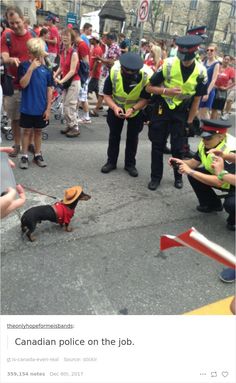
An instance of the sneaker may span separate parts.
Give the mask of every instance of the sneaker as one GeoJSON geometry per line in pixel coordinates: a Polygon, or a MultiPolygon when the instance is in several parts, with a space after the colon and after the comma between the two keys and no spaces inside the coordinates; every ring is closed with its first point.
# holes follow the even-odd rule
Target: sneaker
{"type": "Polygon", "coordinates": [[[226,268],[228,269],[224,269],[220,274],[219,277],[221,280],[222,281],[226,283],[231,283],[235,281],[235,269],[231,268],[226,268]]]}
{"type": "Polygon", "coordinates": [[[91,124],[91,119],[86,119],[80,118],[79,120],[78,118],[78,123],[83,124],[91,124]]]}
{"type": "Polygon", "coordinates": [[[221,119],[225,121],[229,120],[229,115],[230,114],[226,113],[220,117],[221,119]]]}
{"type": "Polygon", "coordinates": [[[20,169],[28,169],[29,163],[29,161],[27,157],[23,156],[22,156],[20,160],[19,165],[20,169]]]}
{"type": "Polygon", "coordinates": [[[29,144],[28,148],[28,152],[33,153],[31,154],[35,154],[35,148],[33,144],[29,144]]]}
{"type": "Polygon", "coordinates": [[[71,138],[76,137],[80,135],[80,130],[77,128],[73,128],[69,130],[67,134],[66,132],[66,137],[67,137],[71,138]]]}
{"type": "Polygon", "coordinates": [[[13,152],[9,154],[9,158],[10,157],[14,158],[17,157],[20,152],[20,145],[13,145],[13,147],[11,147],[15,150],[13,152]]]}
{"type": "Polygon", "coordinates": [[[34,156],[33,161],[35,163],[40,167],[46,167],[47,165],[42,156],[43,155],[36,155],[38,156],[34,156]]]}

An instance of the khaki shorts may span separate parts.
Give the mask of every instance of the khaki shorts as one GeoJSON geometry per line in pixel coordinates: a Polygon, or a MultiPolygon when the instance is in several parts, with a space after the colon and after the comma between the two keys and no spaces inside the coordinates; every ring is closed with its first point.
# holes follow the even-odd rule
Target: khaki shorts
{"type": "Polygon", "coordinates": [[[17,90],[14,90],[14,94],[11,96],[4,96],[4,104],[5,110],[9,119],[12,120],[20,120],[20,109],[21,95],[21,91],[17,90]]]}
{"type": "Polygon", "coordinates": [[[106,77],[100,76],[98,84],[98,89],[99,87],[98,91],[98,95],[103,96],[104,94],[103,92],[105,80],[106,80],[106,77]]]}
{"type": "Polygon", "coordinates": [[[234,102],[236,98],[236,89],[234,88],[233,88],[229,90],[227,96],[227,101],[231,101],[234,102]]]}

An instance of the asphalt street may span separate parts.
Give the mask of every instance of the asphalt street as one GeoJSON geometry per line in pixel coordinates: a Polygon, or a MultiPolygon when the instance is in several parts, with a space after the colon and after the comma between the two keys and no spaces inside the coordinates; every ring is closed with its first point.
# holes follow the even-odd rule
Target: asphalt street
{"type": "MultiPolygon", "coordinates": [[[[205,214],[196,211],[197,200],[186,177],[183,190],[178,190],[173,187],[173,174],[167,163],[167,154],[163,180],[160,187],[155,191],[148,191],[147,186],[150,175],[150,154],[151,146],[147,136],[147,127],[145,127],[140,137],[137,159],[138,177],[133,179],[124,169],[124,135],[121,143],[118,169],[108,174],[101,174],[100,169],[105,162],[108,138],[108,128],[102,111],[101,116],[93,119],[91,125],[81,126],[81,137],[68,139],[59,133],[63,125],[52,117],[48,130],[49,139],[43,142],[43,154],[48,164],[47,168],[42,169],[31,163],[28,170],[15,169],[15,178],[18,183],[56,197],[62,199],[64,190],[74,185],[81,185],[86,193],[91,195],[91,200],[79,203],[72,221],[73,232],[67,234],[58,225],[48,222],[43,222],[38,225],[35,234],[38,241],[31,243],[21,236],[19,216],[15,213],[2,221],[1,234],[2,263],[1,274],[1,311],[2,315],[85,314],[181,314],[232,295],[234,291],[234,284],[223,284],[217,276],[224,266],[185,247],[175,247],[160,254],[159,249],[160,236],[164,234],[178,235],[193,226],[209,239],[234,252],[234,233],[227,231],[225,226],[227,214],[225,212],[205,214]]],[[[52,204],[54,200],[46,196],[27,191],[27,201],[20,214],[30,207],[42,204],[52,204]]],[[[198,148],[199,136],[190,140],[192,149],[198,148]]],[[[11,141],[6,142],[3,136],[3,142],[12,145],[11,141]]]]}

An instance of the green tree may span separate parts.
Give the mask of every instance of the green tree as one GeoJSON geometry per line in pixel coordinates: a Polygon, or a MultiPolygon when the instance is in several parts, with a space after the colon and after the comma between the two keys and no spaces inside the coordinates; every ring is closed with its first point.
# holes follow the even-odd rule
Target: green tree
{"type": "Polygon", "coordinates": [[[152,32],[155,32],[156,30],[156,25],[158,18],[162,11],[161,0],[152,0],[151,5],[151,7],[149,13],[149,19],[148,21],[150,22],[152,30],[152,32]]]}

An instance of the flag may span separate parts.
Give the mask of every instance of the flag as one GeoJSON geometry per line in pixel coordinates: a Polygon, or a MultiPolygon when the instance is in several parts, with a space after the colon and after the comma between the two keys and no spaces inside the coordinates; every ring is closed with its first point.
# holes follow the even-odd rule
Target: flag
{"type": "Polygon", "coordinates": [[[160,250],[162,251],[172,247],[183,246],[188,247],[204,255],[212,258],[228,267],[235,268],[236,264],[236,259],[234,255],[219,245],[209,240],[199,232],[193,227],[185,232],[177,236],[169,235],[165,235],[161,236],[160,241],[160,250]]]}

